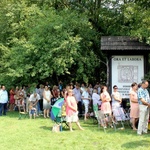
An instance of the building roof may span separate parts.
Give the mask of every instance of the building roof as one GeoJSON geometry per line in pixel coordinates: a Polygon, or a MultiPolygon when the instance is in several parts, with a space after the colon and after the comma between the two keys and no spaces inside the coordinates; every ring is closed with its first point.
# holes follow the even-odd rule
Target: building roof
{"type": "Polygon", "coordinates": [[[101,50],[105,51],[120,50],[127,50],[125,51],[131,50],[129,51],[134,50],[150,50],[150,45],[145,44],[140,42],[139,41],[137,38],[132,38],[128,36],[102,36],[101,39],[101,50]]]}

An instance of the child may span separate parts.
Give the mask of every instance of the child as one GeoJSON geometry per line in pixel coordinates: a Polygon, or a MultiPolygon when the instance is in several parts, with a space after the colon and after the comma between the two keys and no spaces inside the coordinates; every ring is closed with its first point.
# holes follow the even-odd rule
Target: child
{"type": "Polygon", "coordinates": [[[69,89],[71,90],[68,90],[68,95],[66,99],[66,121],[67,121],[69,125],[70,131],[74,131],[72,129],[72,122],[76,122],[76,123],[80,130],[84,130],[83,129],[80,125],[78,117],[77,104],[77,103],[74,96],[73,95],[73,90],[69,89]]]}
{"type": "Polygon", "coordinates": [[[30,103],[29,107],[29,111],[30,119],[32,119],[32,115],[33,116],[35,120],[36,112],[36,108],[33,107],[33,103],[30,103]]]}

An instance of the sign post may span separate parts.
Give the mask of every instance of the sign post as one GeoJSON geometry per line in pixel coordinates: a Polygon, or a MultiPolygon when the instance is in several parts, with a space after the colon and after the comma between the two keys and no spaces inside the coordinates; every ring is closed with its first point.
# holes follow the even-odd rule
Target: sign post
{"type": "Polygon", "coordinates": [[[118,86],[118,90],[121,94],[123,99],[124,98],[129,98],[129,91],[132,83],[135,82],[138,84],[141,83],[141,82],[144,77],[144,56],[142,55],[123,55],[116,55],[118,56],[113,56],[111,60],[111,74],[112,88],[114,84],[118,86]]]}

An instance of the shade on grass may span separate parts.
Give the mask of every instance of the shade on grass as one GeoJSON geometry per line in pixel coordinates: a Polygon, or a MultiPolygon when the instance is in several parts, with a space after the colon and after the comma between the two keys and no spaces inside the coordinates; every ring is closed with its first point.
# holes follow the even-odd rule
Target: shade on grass
{"type": "Polygon", "coordinates": [[[87,120],[87,122],[84,122],[82,117],[80,121],[81,125],[85,130],[83,131],[79,130],[75,124],[73,124],[74,132],[70,132],[69,129],[66,129],[61,132],[57,133],[53,133],[51,130],[54,123],[51,119],[46,119],[41,116],[38,118],[30,120],[31,119],[24,119],[18,120],[18,113],[16,112],[12,113],[8,112],[7,116],[0,117],[0,136],[1,140],[0,145],[0,150],[51,150],[107,150],[145,150],[150,150],[150,134],[139,136],[137,136],[136,132],[132,130],[127,126],[125,130],[118,130],[116,131],[110,128],[108,128],[105,134],[102,128],[98,128],[97,124],[94,124],[92,119],[87,120]]]}

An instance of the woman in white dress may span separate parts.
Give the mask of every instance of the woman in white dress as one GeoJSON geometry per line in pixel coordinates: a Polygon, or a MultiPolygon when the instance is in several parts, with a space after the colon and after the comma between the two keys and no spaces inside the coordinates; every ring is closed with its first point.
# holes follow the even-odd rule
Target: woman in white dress
{"type": "Polygon", "coordinates": [[[49,115],[51,104],[51,98],[52,96],[50,91],[48,87],[49,86],[45,86],[43,94],[43,104],[44,114],[44,118],[49,117],[49,115]]]}
{"type": "Polygon", "coordinates": [[[117,85],[114,85],[113,87],[113,91],[111,97],[112,95],[112,108],[113,116],[116,121],[120,121],[125,119],[125,115],[122,107],[121,106],[122,100],[121,95],[118,91],[118,89],[117,85]]]}

